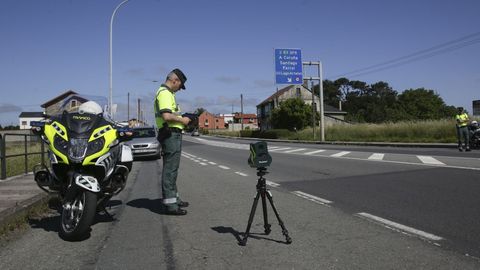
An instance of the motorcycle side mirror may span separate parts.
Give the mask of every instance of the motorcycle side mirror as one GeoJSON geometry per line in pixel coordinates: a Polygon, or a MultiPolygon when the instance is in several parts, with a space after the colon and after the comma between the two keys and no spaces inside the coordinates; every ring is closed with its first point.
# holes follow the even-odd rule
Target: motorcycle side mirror
{"type": "Polygon", "coordinates": [[[31,128],[32,133],[36,135],[40,135],[43,131],[44,130],[45,122],[39,121],[32,121],[30,122],[31,128]]]}

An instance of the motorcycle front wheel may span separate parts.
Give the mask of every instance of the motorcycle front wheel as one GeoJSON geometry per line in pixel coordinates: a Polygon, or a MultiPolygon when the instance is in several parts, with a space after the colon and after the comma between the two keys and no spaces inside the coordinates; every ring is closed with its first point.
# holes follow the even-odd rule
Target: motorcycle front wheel
{"type": "Polygon", "coordinates": [[[77,240],[85,236],[93,222],[96,213],[97,195],[94,193],[84,190],[80,190],[64,202],[62,208],[60,232],[59,233],[62,238],[66,240],[77,240]]]}

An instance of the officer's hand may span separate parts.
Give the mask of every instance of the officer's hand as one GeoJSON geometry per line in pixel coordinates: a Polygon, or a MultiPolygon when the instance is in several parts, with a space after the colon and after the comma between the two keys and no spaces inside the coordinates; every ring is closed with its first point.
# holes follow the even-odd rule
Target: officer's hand
{"type": "Polygon", "coordinates": [[[189,124],[191,120],[190,118],[186,117],[182,117],[182,122],[185,126],[189,124]]]}

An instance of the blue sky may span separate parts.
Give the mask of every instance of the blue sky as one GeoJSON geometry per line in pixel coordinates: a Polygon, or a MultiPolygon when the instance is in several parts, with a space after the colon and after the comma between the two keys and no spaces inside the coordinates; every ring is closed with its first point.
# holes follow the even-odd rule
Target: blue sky
{"type": "MultiPolygon", "coordinates": [[[[127,93],[130,92],[131,104],[139,97],[150,122],[153,117],[152,102],[154,93],[169,71],[179,66],[187,75],[187,90],[178,93],[177,100],[183,111],[191,111],[200,106],[214,113],[227,113],[240,110],[240,93],[244,98],[244,113],[256,113],[255,106],[274,92],[274,48],[301,48],[303,61],[322,61],[324,68],[324,78],[335,80],[335,76],[407,55],[475,33],[480,31],[480,0],[412,0],[396,1],[374,0],[299,0],[257,1],[130,0],[117,11],[113,28],[113,102],[119,104],[119,114],[126,114],[127,93]]],[[[41,111],[40,105],[69,89],[85,94],[109,96],[109,28],[111,13],[122,0],[1,0],[0,12],[0,125],[17,124],[20,111],[41,111]]],[[[471,112],[471,100],[480,99],[480,42],[477,34],[470,45],[396,67],[349,78],[372,83],[386,80],[396,91],[423,87],[437,91],[448,105],[464,106],[471,112]]]]}

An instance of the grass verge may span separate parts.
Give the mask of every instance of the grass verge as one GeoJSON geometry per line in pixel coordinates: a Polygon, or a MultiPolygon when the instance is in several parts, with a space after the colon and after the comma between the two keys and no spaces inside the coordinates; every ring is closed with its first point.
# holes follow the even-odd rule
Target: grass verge
{"type": "Polygon", "coordinates": [[[7,242],[13,238],[13,236],[23,231],[29,227],[29,220],[40,217],[47,213],[50,209],[49,205],[58,200],[58,198],[53,196],[45,196],[27,207],[26,207],[7,216],[2,218],[0,221],[0,242],[7,242]]]}

